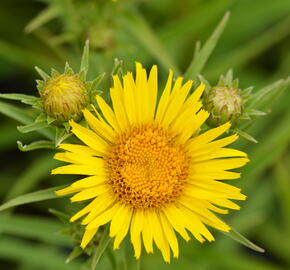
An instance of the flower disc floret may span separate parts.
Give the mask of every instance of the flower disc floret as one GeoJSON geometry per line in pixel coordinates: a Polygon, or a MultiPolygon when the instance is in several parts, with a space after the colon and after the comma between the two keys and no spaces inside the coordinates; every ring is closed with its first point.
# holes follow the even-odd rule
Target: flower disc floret
{"type": "Polygon", "coordinates": [[[121,135],[115,144],[109,150],[109,155],[105,158],[108,182],[112,187],[114,192],[123,204],[130,205],[134,208],[160,208],[166,204],[174,202],[179,197],[188,176],[189,168],[189,159],[183,146],[175,142],[174,135],[155,124],[151,125],[144,125],[140,127],[135,127],[121,135]]]}

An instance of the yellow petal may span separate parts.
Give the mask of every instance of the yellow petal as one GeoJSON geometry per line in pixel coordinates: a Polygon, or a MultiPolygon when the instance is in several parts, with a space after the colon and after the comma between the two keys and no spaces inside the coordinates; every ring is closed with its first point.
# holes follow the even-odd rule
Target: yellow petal
{"type": "Polygon", "coordinates": [[[130,231],[131,241],[133,245],[135,253],[134,256],[138,259],[140,258],[141,252],[141,240],[140,235],[143,225],[143,210],[136,209],[133,214],[132,219],[130,231]]]}
{"type": "Polygon", "coordinates": [[[112,101],[112,103],[118,124],[122,130],[126,130],[129,124],[128,119],[126,112],[124,101],[124,91],[122,87],[121,83],[118,77],[119,76],[113,76],[114,84],[114,88],[111,88],[110,90],[110,94],[112,101]]]}
{"type": "Polygon", "coordinates": [[[187,208],[185,207],[180,207],[180,210],[186,220],[186,227],[196,238],[196,239],[200,241],[201,240],[199,236],[200,235],[201,235],[207,239],[209,242],[214,241],[214,237],[212,235],[206,227],[201,221],[196,214],[187,208]]]}
{"type": "Polygon", "coordinates": [[[87,145],[98,152],[98,153],[102,154],[106,153],[106,150],[108,146],[108,144],[95,133],[92,131],[78,124],[73,121],[70,121],[70,124],[72,128],[72,132],[82,141],[87,145]]]}
{"type": "Polygon", "coordinates": [[[161,123],[165,127],[169,127],[169,126],[172,122],[179,114],[183,104],[189,92],[193,82],[191,81],[186,82],[180,89],[179,87],[178,81],[177,79],[176,83],[178,86],[173,88],[172,94],[170,96],[170,100],[165,114],[163,119],[161,123]]]}
{"type": "Polygon", "coordinates": [[[99,198],[96,198],[85,207],[74,215],[75,216],[71,217],[70,222],[74,222],[75,221],[81,217],[88,213],[93,209],[94,209],[97,204],[98,204],[99,200],[99,198]]]}
{"type": "Polygon", "coordinates": [[[93,149],[87,146],[74,144],[60,144],[59,147],[60,148],[64,150],[66,150],[77,154],[81,154],[91,156],[97,156],[99,153],[93,149]]]}
{"type": "Polygon", "coordinates": [[[98,227],[107,223],[111,220],[113,216],[116,212],[120,206],[120,204],[116,203],[114,206],[108,209],[102,213],[98,216],[92,221],[87,225],[86,229],[89,229],[87,230],[98,228],[98,227]]]}
{"type": "Polygon", "coordinates": [[[153,238],[156,244],[156,245],[161,252],[163,256],[165,262],[170,262],[170,253],[169,244],[167,240],[167,238],[165,238],[163,230],[158,217],[158,214],[153,210],[151,211],[149,210],[147,211],[148,215],[148,222],[151,227],[152,235],[153,233],[153,238]]]}
{"type": "Polygon", "coordinates": [[[71,186],[77,188],[83,188],[81,189],[92,187],[96,185],[103,184],[104,184],[106,180],[104,176],[103,175],[100,175],[96,176],[92,176],[84,178],[80,180],[74,182],[71,186]]]}
{"type": "Polygon", "coordinates": [[[149,253],[153,253],[153,233],[150,226],[148,226],[148,210],[145,210],[143,213],[143,220],[142,233],[143,241],[145,248],[146,252],[149,253]]]}
{"type": "Polygon", "coordinates": [[[89,230],[85,230],[85,232],[82,239],[81,244],[80,246],[84,249],[87,245],[92,239],[94,237],[98,230],[98,228],[94,228],[96,229],[89,230]]]}
{"type": "Polygon", "coordinates": [[[71,201],[74,202],[86,200],[93,198],[109,191],[110,189],[111,191],[110,187],[106,184],[102,184],[89,188],[87,188],[82,191],[81,191],[72,197],[71,196],[71,201]]]}
{"type": "Polygon", "coordinates": [[[100,168],[91,166],[84,165],[80,165],[70,164],[71,165],[62,166],[52,170],[51,173],[52,174],[64,174],[89,175],[98,175],[100,171],[100,168]]]}
{"type": "Polygon", "coordinates": [[[226,170],[235,169],[243,166],[250,160],[246,158],[231,158],[229,159],[220,159],[205,161],[194,163],[192,164],[191,169],[191,173],[195,174],[207,172],[217,172],[226,170]]]}
{"type": "Polygon", "coordinates": [[[158,87],[158,72],[157,67],[155,64],[151,69],[149,76],[148,83],[148,87],[149,105],[148,109],[149,111],[149,119],[151,119],[153,120],[155,112],[157,99],[158,87]]]}
{"type": "Polygon", "coordinates": [[[168,220],[174,229],[176,231],[187,241],[191,240],[185,228],[181,214],[179,210],[173,205],[170,205],[163,210],[163,211],[168,220]]]}
{"type": "Polygon", "coordinates": [[[164,233],[166,237],[173,252],[173,256],[176,258],[178,258],[179,254],[179,250],[178,243],[176,236],[171,224],[170,223],[164,213],[160,212],[159,217],[160,215],[160,219],[163,229],[164,233]]]}
{"type": "Polygon", "coordinates": [[[83,225],[87,225],[88,224],[98,216],[109,209],[113,207],[115,203],[115,199],[110,191],[102,194],[97,198],[93,208],[91,209],[90,210],[88,215],[83,219],[82,223],[83,225]]]}
{"type": "Polygon", "coordinates": [[[113,249],[118,249],[120,245],[120,244],[126,235],[129,229],[131,221],[132,213],[133,213],[133,209],[127,206],[127,211],[124,212],[124,217],[123,221],[120,226],[117,232],[114,242],[113,249]]]}
{"type": "Polygon", "coordinates": [[[83,109],[83,114],[86,120],[90,127],[97,135],[110,142],[113,142],[115,137],[115,133],[111,127],[107,124],[101,121],[94,116],[89,110],[85,109],[84,111],[83,109]]]}
{"type": "MultiPolygon", "coordinates": [[[[163,119],[165,112],[169,102],[170,94],[172,86],[173,71],[171,70],[169,70],[169,74],[166,85],[159,102],[157,110],[155,120],[156,118],[157,122],[161,123],[162,119],[163,119]]],[[[180,78],[179,80],[181,85],[181,83],[182,79],[180,78]]]]}
{"type": "Polygon", "coordinates": [[[197,153],[193,156],[191,156],[191,161],[195,162],[208,160],[225,157],[247,157],[247,154],[241,151],[234,149],[229,148],[225,148],[213,149],[209,148],[208,151],[209,152],[204,153],[203,151],[202,153],[196,152],[197,153]]]}
{"type": "Polygon", "coordinates": [[[117,132],[120,133],[120,128],[117,122],[116,117],[114,113],[110,107],[104,100],[102,97],[98,96],[96,96],[97,104],[98,102],[99,107],[101,110],[104,116],[113,129],[117,132]]]}

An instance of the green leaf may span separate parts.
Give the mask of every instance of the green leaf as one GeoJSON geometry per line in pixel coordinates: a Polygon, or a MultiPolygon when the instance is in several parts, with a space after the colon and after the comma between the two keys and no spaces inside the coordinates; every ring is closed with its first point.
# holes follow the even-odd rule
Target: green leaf
{"type": "Polygon", "coordinates": [[[43,25],[55,18],[59,15],[59,10],[58,6],[54,5],[51,5],[42,11],[26,25],[25,30],[28,33],[32,32],[43,25]]]}
{"type": "Polygon", "coordinates": [[[193,59],[190,65],[184,75],[185,79],[195,79],[198,74],[202,71],[207,61],[214,49],[227,23],[230,16],[230,12],[226,12],[224,16],[216,28],[213,33],[199,52],[193,59]]]}
{"type": "Polygon", "coordinates": [[[253,243],[242,235],[237,231],[235,229],[231,228],[232,229],[228,232],[223,232],[224,234],[228,236],[234,240],[251,249],[258,252],[264,253],[265,251],[264,249],[260,247],[253,243]]]}
{"type": "Polygon", "coordinates": [[[48,127],[48,125],[47,121],[42,121],[44,122],[34,122],[30,124],[23,126],[18,126],[17,129],[22,133],[26,133],[31,132],[36,130],[41,129],[48,127]]]}
{"type": "Polygon", "coordinates": [[[96,250],[92,259],[92,261],[91,270],[95,270],[100,259],[106,249],[112,238],[110,238],[109,233],[109,226],[106,226],[106,228],[103,233],[102,237],[98,246],[96,249],[96,250]]]}
{"type": "Polygon", "coordinates": [[[0,229],[1,233],[9,234],[14,236],[30,238],[43,241],[55,245],[71,245],[72,241],[69,236],[60,235],[58,232],[66,226],[58,221],[57,221],[50,218],[39,216],[16,214],[11,215],[7,215],[2,213],[0,216],[0,229]]]}
{"type": "Polygon", "coordinates": [[[20,141],[17,141],[17,143],[19,150],[25,152],[40,149],[54,149],[56,148],[55,143],[50,141],[46,141],[42,140],[43,141],[36,141],[32,143],[27,145],[22,145],[24,144],[20,141]]]}
{"type": "Polygon", "coordinates": [[[252,95],[249,99],[248,104],[247,102],[247,107],[255,109],[264,109],[269,108],[278,97],[280,97],[283,92],[290,84],[290,77],[286,78],[288,79],[283,79],[273,83],[261,89],[252,95]]]}
{"type": "Polygon", "coordinates": [[[65,270],[81,270],[81,263],[76,261],[72,262],[68,265],[64,263],[65,259],[65,255],[60,252],[59,247],[49,245],[45,245],[21,239],[17,239],[14,237],[3,235],[1,235],[0,248],[0,257],[6,259],[15,263],[24,262],[33,265],[33,268],[29,268],[32,270],[38,269],[49,270],[54,270],[58,269],[65,270]]]}
{"type": "Polygon", "coordinates": [[[55,191],[60,189],[64,187],[65,186],[60,186],[52,188],[51,188],[30,193],[19,196],[5,203],[0,206],[0,211],[1,211],[17,206],[30,203],[35,202],[46,200],[59,198],[55,193],[55,191]]]}
{"type": "Polygon", "coordinates": [[[168,69],[173,69],[176,75],[179,75],[180,73],[179,69],[174,62],[174,61],[166,51],[163,45],[154,31],[147,22],[137,10],[131,10],[123,14],[122,21],[123,25],[127,28],[152,55],[158,59],[163,66],[168,69]]]}
{"type": "Polygon", "coordinates": [[[0,113],[1,113],[7,116],[24,124],[27,124],[32,122],[33,121],[33,117],[31,115],[28,111],[18,107],[14,105],[9,104],[5,102],[0,101],[0,113]]]}
{"type": "Polygon", "coordinates": [[[84,74],[81,77],[81,79],[85,81],[86,79],[87,73],[89,66],[89,40],[87,40],[84,47],[81,61],[80,70],[80,74],[84,74]]]}
{"type": "Polygon", "coordinates": [[[19,100],[23,103],[30,105],[34,105],[39,99],[39,98],[34,96],[22,94],[0,94],[0,98],[8,99],[13,100],[19,100]]]}

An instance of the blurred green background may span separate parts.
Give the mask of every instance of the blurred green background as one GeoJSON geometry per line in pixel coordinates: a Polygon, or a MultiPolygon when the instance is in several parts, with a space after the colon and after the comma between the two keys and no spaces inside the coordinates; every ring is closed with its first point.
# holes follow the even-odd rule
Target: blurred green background
{"type": "MultiPolygon", "coordinates": [[[[39,79],[33,67],[38,66],[48,71],[51,67],[62,69],[67,59],[73,67],[78,67],[84,40],[90,39],[91,48],[90,67],[91,76],[104,72],[108,74],[104,85],[109,86],[110,74],[116,57],[124,61],[124,70],[133,68],[135,61],[141,61],[147,67],[157,63],[160,70],[160,80],[164,81],[168,68],[172,68],[177,72],[183,73],[191,61],[196,41],[205,42],[227,10],[232,12],[227,26],[202,74],[212,83],[216,83],[219,75],[233,67],[235,76],[239,78],[241,89],[253,85],[256,90],[281,78],[288,78],[290,71],[290,0],[182,0],[136,1],[120,0],[116,3],[106,0],[45,0],[41,1],[25,0],[3,0],[0,7],[0,92],[5,93],[23,93],[37,95],[34,79],[39,79]]],[[[269,114],[253,123],[248,132],[260,142],[256,145],[241,138],[236,147],[248,152],[251,162],[243,170],[242,179],[233,183],[242,188],[248,199],[241,203],[241,210],[224,218],[239,231],[267,251],[262,255],[242,246],[218,232],[214,232],[218,241],[208,244],[200,244],[193,240],[188,243],[180,240],[181,252],[179,260],[173,259],[171,264],[165,264],[158,251],[153,255],[143,255],[141,262],[143,270],[167,269],[210,270],[240,269],[245,270],[269,270],[290,269],[290,89],[287,89],[273,105],[269,114]]],[[[65,265],[66,258],[72,249],[70,237],[57,233],[66,226],[48,212],[48,208],[67,210],[69,199],[63,198],[21,206],[0,214],[0,269],[43,270],[87,269],[85,255],[65,265]]],[[[36,133],[22,134],[15,128],[20,123],[0,114],[1,127],[0,138],[1,178],[0,193],[2,202],[25,193],[70,182],[68,177],[50,176],[50,170],[58,165],[52,160],[53,152],[42,150],[30,152],[19,152],[15,141],[20,140],[27,143],[42,137],[36,133]]],[[[133,269],[125,263],[124,251],[120,249],[117,253],[117,261],[112,263],[106,253],[97,269],[133,269]]],[[[125,255],[132,258],[133,253],[129,251],[125,255]]]]}

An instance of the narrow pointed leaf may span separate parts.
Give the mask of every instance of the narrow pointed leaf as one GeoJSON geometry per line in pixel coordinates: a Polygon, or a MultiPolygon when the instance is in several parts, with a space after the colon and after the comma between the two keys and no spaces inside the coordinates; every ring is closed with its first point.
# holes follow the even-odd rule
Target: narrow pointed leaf
{"type": "Polygon", "coordinates": [[[13,100],[17,100],[21,101],[21,102],[26,104],[31,105],[35,104],[39,99],[39,98],[34,96],[22,94],[0,94],[0,98],[8,99],[13,100]]]}
{"type": "MultiPolygon", "coordinates": [[[[13,105],[0,101],[0,113],[1,113],[23,124],[29,124],[33,122],[35,120],[34,119],[29,111],[23,109],[13,105]]],[[[46,128],[48,129],[40,129],[36,131],[40,133],[50,139],[54,139],[54,134],[52,129],[50,128],[46,128]]]]}
{"type": "Polygon", "coordinates": [[[44,140],[42,141],[37,141],[27,145],[22,145],[24,144],[20,141],[17,141],[17,143],[19,150],[24,152],[36,150],[41,149],[55,149],[56,147],[54,142],[48,141],[44,141],[44,140]]]}
{"type": "Polygon", "coordinates": [[[202,71],[207,61],[214,49],[227,23],[230,16],[230,12],[226,12],[224,16],[217,27],[213,33],[202,48],[197,55],[192,61],[190,65],[184,75],[185,79],[195,79],[198,74],[202,71]]]}
{"type": "Polygon", "coordinates": [[[59,9],[57,5],[51,5],[42,11],[34,18],[29,22],[25,28],[25,31],[28,33],[32,32],[43,25],[47,23],[58,16],[59,14],[59,9]]]}
{"type": "Polygon", "coordinates": [[[0,113],[1,113],[7,116],[24,124],[27,124],[32,122],[33,121],[33,117],[31,115],[28,111],[18,107],[14,105],[9,104],[5,102],[0,101],[0,113]]]}
{"type": "Polygon", "coordinates": [[[107,247],[111,240],[110,236],[109,235],[109,227],[107,226],[105,230],[98,246],[99,247],[97,247],[92,260],[91,270],[95,270],[100,259],[107,247]]]}
{"type": "Polygon", "coordinates": [[[18,126],[17,129],[22,133],[26,133],[31,132],[36,130],[41,129],[48,127],[48,125],[46,121],[42,121],[44,122],[34,122],[30,124],[23,126],[18,126]]]}
{"type": "Polygon", "coordinates": [[[85,77],[81,79],[85,80],[86,78],[86,77],[89,65],[89,41],[87,40],[84,47],[81,61],[80,70],[79,72],[82,73],[83,71],[83,77],[85,77]]]}
{"type": "Polygon", "coordinates": [[[247,105],[249,108],[258,109],[262,109],[269,108],[272,104],[283,92],[286,88],[290,86],[290,77],[286,78],[288,79],[282,79],[261,89],[254,94],[252,96],[249,100],[247,105]]]}
{"type": "Polygon", "coordinates": [[[229,232],[223,232],[224,234],[228,236],[234,240],[251,249],[258,252],[263,253],[266,251],[262,248],[258,246],[252,242],[242,235],[236,230],[232,228],[231,229],[229,232]]]}
{"type": "Polygon", "coordinates": [[[63,188],[65,186],[58,186],[52,188],[41,190],[34,192],[22,195],[15,198],[5,203],[0,206],[0,211],[3,211],[12,207],[40,201],[59,198],[60,197],[56,195],[55,191],[63,188]]]}

